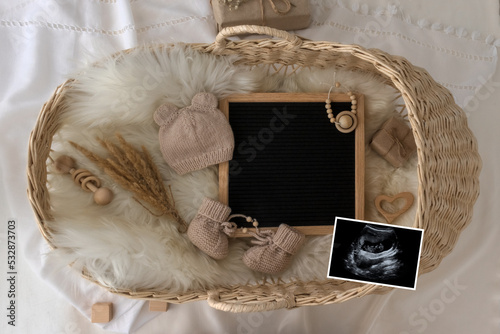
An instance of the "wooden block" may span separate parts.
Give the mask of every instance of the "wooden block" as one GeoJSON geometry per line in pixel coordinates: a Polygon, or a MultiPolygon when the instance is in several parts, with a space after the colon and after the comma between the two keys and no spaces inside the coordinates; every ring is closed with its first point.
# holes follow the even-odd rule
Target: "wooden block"
{"type": "Polygon", "coordinates": [[[113,304],[109,302],[105,302],[107,303],[95,303],[92,307],[91,318],[91,322],[94,323],[106,323],[112,320],[113,316],[113,304]]]}
{"type": "Polygon", "coordinates": [[[150,301],[149,304],[149,311],[158,312],[166,312],[168,308],[168,304],[167,302],[159,301],[150,301]]]}

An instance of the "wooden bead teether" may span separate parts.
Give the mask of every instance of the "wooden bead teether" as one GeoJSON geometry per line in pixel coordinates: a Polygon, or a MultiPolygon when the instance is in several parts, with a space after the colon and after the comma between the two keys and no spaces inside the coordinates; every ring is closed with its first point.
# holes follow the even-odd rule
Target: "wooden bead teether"
{"type": "MultiPolygon", "coordinates": [[[[350,91],[346,92],[351,101],[351,109],[349,112],[348,110],[340,112],[336,117],[333,115],[333,111],[331,107],[332,100],[330,99],[330,95],[333,85],[329,90],[327,99],[325,101],[325,107],[327,114],[328,119],[329,117],[330,122],[335,124],[336,128],[343,133],[349,133],[355,130],[357,126],[357,115],[356,117],[357,109],[357,101],[356,96],[350,91]]],[[[339,82],[335,82],[335,87],[338,88],[341,86],[339,82]]]]}
{"type": "Polygon", "coordinates": [[[75,169],[76,163],[74,159],[66,155],[62,155],[54,161],[54,166],[56,170],[61,173],[67,173],[72,175],[73,179],[76,184],[80,185],[83,190],[94,193],[94,200],[96,204],[101,205],[106,205],[110,203],[113,198],[113,194],[110,189],[105,187],[101,187],[101,181],[89,171],[85,169],[75,169]]]}

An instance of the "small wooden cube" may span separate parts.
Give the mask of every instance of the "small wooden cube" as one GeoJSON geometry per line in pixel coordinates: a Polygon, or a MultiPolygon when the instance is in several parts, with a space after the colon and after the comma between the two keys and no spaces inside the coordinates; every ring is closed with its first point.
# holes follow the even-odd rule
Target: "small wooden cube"
{"type": "Polygon", "coordinates": [[[167,302],[159,301],[150,301],[149,304],[149,311],[158,312],[166,312],[168,308],[168,304],[167,302]]]}
{"type": "Polygon", "coordinates": [[[106,323],[112,320],[113,316],[113,304],[109,302],[104,302],[106,303],[95,303],[92,307],[91,318],[91,322],[94,323],[106,323]]]}

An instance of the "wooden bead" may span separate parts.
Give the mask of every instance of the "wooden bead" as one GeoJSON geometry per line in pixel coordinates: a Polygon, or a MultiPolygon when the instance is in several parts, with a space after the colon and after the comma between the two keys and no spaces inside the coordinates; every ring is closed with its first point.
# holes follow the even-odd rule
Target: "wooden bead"
{"type": "Polygon", "coordinates": [[[330,99],[326,99],[325,102],[326,104],[330,104],[331,102],[331,100],[330,99]]]}
{"type": "Polygon", "coordinates": [[[350,117],[346,115],[345,115],[341,117],[340,116],[339,122],[341,127],[345,129],[346,129],[352,126],[353,122],[353,119],[350,117]]]}
{"type": "Polygon", "coordinates": [[[248,233],[248,229],[245,227],[246,228],[242,228],[242,232],[244,233],[248,233]]]}
{"type": "Polygon", "coordinates": [[[356,110],[357,109],[357,105],[352,105],[351,108],[352,110],[356,110]]]}
{"type": "Polygon", "coordinates": [[[339,88],[341,86],[340,82],[336,82],[335,85],[336,88],[339,88]]]}
{"type": "Polygon", "coordinates": [[[331,114],[333,112],[332,109],[327,109],[327,113],[331,114]]]}
{"type": "Polygon", "coordinates": [[[354,95],[350,95],[350,99],[353,100],[357,99],[356,98],[356,96],[354,95]]]}
{"type": "Polygon", "coordinates": [[[351,110],[352,113],[355,114],[357,113],[356,110],[351,110]]]}
{"type": "Polygon", "coordinates": [[[335,123],[336,119],[335,121],[335,118],[331,118],[330,121],[331,123],[335,123]]]}
{"type": "Polygon", "coordinates": [[[357,116],[352,113],[351,111],[346,110],[339,113],[336,118],[337,120],[335,127],[342,133],[349,133],[355,130],[357,126],[358,123],[357,116]]]}
{"type": "Polygon", "coordinates": [[[253,224],[252,224],[254,227],[258,227],[259,224],[257,220],[254,220],[253,224]]]}
{"type": "Polygon", "coordinates": [[[114,196],[111,190],[107,188],[103,187],[98,189],[94,192],[94,200],[96,204],[101,205],[106,205],[110,203],[114,196]]]}
{"type": "Polygon", "coordinates": [[[76,164],[74,159],[68,156],[64,155],[62,155],[55,160],[54,165],[55,169],[60,173],[70,173],[71,169],[73,169],[74,168],[76,164]]]}
{"type": "Polygon", "coordinates": [[[251,221],[252,223],[252,217],[248,216],[250,217],[246,217],[246,221],[250,223],[251,221]]]}
{"type": "Polygon", "coordinates": [[[350,102],[354,105],[358,104],[357,103],[357,100],[353,100],[350,102]]]}
{"type": "Polygon", "coordinates": [[[348,91],[347,94],[348,95],[350,96],[354,94],[350,91],[348,91]]]}
{"type": "Polygon", "coordinates": [[[331,109],[331,104],[326,104],[325,107],[327,109],[331,109]]]}
{"type": "Polygon", "coordinates": [[[328,118],[330,118],[330,119],[334,117],[333,114],[329,113],[331,114],[328,114],[328,118]]]}

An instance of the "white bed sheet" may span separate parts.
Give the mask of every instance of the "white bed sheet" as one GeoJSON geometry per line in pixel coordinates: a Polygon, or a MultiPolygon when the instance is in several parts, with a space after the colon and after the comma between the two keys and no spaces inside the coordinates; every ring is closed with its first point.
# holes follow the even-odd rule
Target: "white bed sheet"
{"type": "Polygon", "coordinates": [[[386,7],[394,1],[376,0],[367,5],[354,1],[335,2],[328,12],[317,12],[317,1],[312,1],[317,19],[310,28],[297,32],[305,37],[350,43],[354,42],[399,54],[424,67],[439,81],[450,89],[469,116],[469,124],[478,139],[484,164],[481,176],[481,195],[476,205],[472,223],[462,234],[454,250],[436,270],[419,278],[416,292],[398,290],[382,296],[369,296],[339,304],[251,314],[232,314],[213,310],[204,302],[170,305],[168,313],[150,313],[145,303],[115,296],[82,279],[70,270],[56,271],[43,255],[49,249],[38,232],[26,195],[26,179],[25,172],[28,138],[41,106],[60,83],[79,66],[114,51],[151,41],[212,42],[216,32],[208,1],[143,1],[83,0],[76,3],[68,0],[20,1],[0,3],[0,71],[2,79],[0,83],[0,241],[0,310],[0,333],[97,333],[120,332],[149,333],[355,333],[498,333],[500,324],[499,305],[500,300],[499,237],[500,227],[495,223],[499,215],[500,153],[496,131],[500,118],[495,109],[500,103],[500,73],[497,69],[497,48],[500,35],[498,1],[484,0],[479,4],[468,1],[401,1],[393,7],[386,7]],[[7,325],[8,289],[6,237],[7,221],[13,217],[17,222],[16,328],[7,325]],[[115,306],[115,319],[101,328],[89,322],[90,306],[97,301],[112,301],[115,306]],[[389,21],[381,21],[373,12],[381,8],[399,8],[398,15],[389,21]]]}

